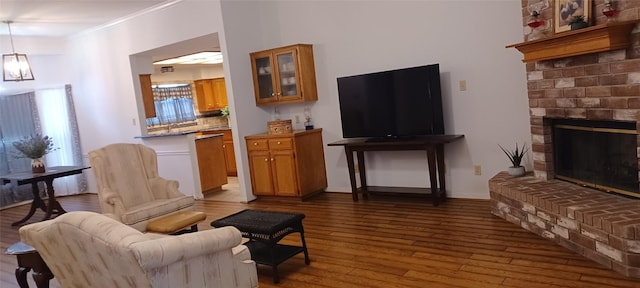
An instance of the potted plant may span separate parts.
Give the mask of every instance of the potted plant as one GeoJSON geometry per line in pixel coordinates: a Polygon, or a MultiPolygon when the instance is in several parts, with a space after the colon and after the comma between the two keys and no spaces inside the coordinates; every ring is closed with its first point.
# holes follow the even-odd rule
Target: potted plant
{"type": "Polygon", "coordinates": [[[584,16],[582,15],[578,15],[580,16],[574,16],[571,20],[569,24],[571,28],[571,30],[576,30],[588,27],[588,23],[586,22],[584,16]]]}
{"type": "Polygon", "coordinates": [[[14,156],[17,158],[29,158],[32,160],[31,164],[33,173],[45,173],[45,166],[44,162],[42,158],[47,154],[58,149],[53,147],[53,141],[51,137],[47,136],[43,136],[39,134],[27,136],[19,140],[12,143],[15,149],[21,153],[14,156]]]}
{"type": "Polygon", "coordinates": [[[229,116],[230,114],[229,107],[228,105],[226,106],[220,110],[221,114],[227,121],[227,126],[230,127],[230,123],[229,116]]]}
{"type": "Polygon", "coordinates": [[[520,176],[525,174],[525,168],[521,164],[523,158],[527,151],[525,144],[522,145],[522,148],[519,148],[517,142],[514,150],[508,150],[500,145],[498,145],[507,156],[512,164],[512,166],[508,168],[508,173],[513,176],[520,176]]]}

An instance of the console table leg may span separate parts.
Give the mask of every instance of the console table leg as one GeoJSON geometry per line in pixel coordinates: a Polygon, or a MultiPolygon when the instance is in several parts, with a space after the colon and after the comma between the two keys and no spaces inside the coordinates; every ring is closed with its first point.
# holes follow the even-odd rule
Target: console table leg
{"type": "Polygon", "coordinates": [[[357,188],[357,186],[355,176],[355,168],[353,156],[353,151],[347,146],[345,146],[346,158],[348,166],[350,181],[352,191],[352,195],[353,201],[358,201],[357,188]]]}
{"type": "Polygon", "coordinates": [[[438,188],[437,174],[436,171],[437,170],[436,163],[436,148],[429,144],[426,148],[428,162],[428,166],[430,181],[430,187],[432,195],[433,206],[438,206],[440,199],[440,192],[438,188]]]}
{"type": "Polygon", "coordinates": [[[364,152],[362,151],[357,151],[356,153],[358,161],[360,180],[361,184],[361,188],[363,195],[363,199],[368,199],[368,191],[366,179],[366,172],[365,163],[364,152]]]}
{"type": "Polygon", "coordinates": [[[439,143],[436,147],[437,168],[439,187],[440,192],[440,196],[442,200],[446,200],[447,197],[446,192],[445,171],[444,154],[444,145],[439,143]]]}

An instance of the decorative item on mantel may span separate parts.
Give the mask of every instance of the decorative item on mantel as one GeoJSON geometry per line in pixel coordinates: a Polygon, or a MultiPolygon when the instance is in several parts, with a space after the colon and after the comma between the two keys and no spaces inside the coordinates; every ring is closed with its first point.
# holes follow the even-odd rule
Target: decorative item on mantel
{"type": "Polygon", "coordinates": [[[53,141],[51,137],[47,136],[43,136],[39,134],[34,135],[26,136],[20,140],[16,141],[12,143],[15,149],[19,151],[21,154],[13,155],[17,158],[29,158],[32,160],[31,165],[32,169],[32,173],[44,173],[46,169],[43,157],[47,154],[58,149],[53,147],[53,141]]]}
{"type": "Polygon", "coordinates": [[[611,22],[615,20],[614,19],[615,15],[619,12],[613,6],[613,0],[605,0],[604,4],[605,6],[602,11],[602,14],[606,16],[607,18],[607,22],[611,22]]]}
{"type": "MultiPolygon", "coordinates": [[[[555,33],[558,33],[571,30],[577,30],[571,27],[571,23],[575,22],[577,16],[582,16],[583,21],[586,22],[586,26],[580,28],[588,27],[591,19],[591,12],[592,0],[565,0],[563,1],[555,1],[554,12],[554,27],[555,33]]],[[[579,25],[585,25],[584,23],[579,25]]]]}
{"type": "Polygon", "coordinates": [[[509,175],[514,176],[521,176],[525,174],[525,167],[521,166],[521,162],[523,158],[527,151],[527,147],[523,144],[521,149],[516,142],[515,150],[511,151],[504,148],[498,144],[498,145],[507,156],[512,164],[512,166],[508,168],[509,175]]]}
{"type": "Polygon", "coordinates": [[[588,27],[589,25],[585,20],[584,16],[580,15],[578,16],[574,16],[571,21],[570,24],[570,28],[572,31],[588,27]]]}
{"type": "Polygon", "coordinates": [[[548,0],[529,0],[527,6],[527,10],[530,16],[527,25],[524,29],[524,33],[527,41],[536,40],[544,37],[548,29],[551,26],[549,21],[545,21],[541,16],[541,12],[549,7],[548,0]]]}

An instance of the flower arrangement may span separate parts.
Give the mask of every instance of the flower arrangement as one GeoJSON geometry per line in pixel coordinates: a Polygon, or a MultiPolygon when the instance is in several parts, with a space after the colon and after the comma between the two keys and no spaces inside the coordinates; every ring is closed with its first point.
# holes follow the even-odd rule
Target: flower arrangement
{"type": "Polygon", "coordinates": [[[497,144],[508,157],[513,166],[510,167],[521,167],[521,162],[523,158],[527,151],[525,144],[522,145],[522,148],[519,148],[517,143],[516,142],[515,150],[508,150],[504,148],[501,145],[497,144]]]}
{"type": "Polygon", "coordinates": [[[15,157],[19,158],[23,158],[38,159],[49,153],[58,149],[53,147],[53,141],[51,137],[47,136],[43,136],[39,134],[27,136],[19,140],[12,143],[15,149],[16,149],[22,154],[15,157]]]}

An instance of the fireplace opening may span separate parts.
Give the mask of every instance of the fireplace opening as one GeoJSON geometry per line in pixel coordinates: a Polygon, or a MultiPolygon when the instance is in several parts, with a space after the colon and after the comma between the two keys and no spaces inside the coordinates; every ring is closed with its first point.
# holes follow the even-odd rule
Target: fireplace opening
{"type": "Polygon", "coordinates": [[[552,119],[554,167],[556,178],[608,192],[640,198],[638,178],[637,133],[635,122],[608,121],[580,120],[575,119],[552,119]]]}

